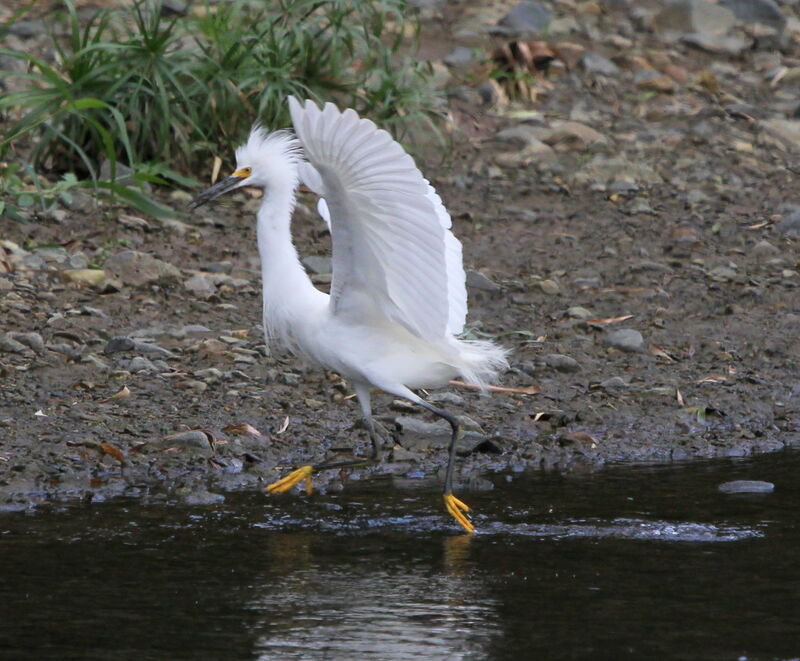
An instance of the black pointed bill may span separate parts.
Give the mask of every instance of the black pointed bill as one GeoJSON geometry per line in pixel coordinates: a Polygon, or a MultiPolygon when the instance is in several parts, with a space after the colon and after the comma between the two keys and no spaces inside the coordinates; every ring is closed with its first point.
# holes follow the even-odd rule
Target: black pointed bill
{"type": "Polygon", "coordinates": [[[195,209],[235,189],[241,184],[242,180],[247,178],[250,174],[249,168],[244,168],[239,170],[205,190],[195,197],[189,204],[189,209],[195,209]]]}

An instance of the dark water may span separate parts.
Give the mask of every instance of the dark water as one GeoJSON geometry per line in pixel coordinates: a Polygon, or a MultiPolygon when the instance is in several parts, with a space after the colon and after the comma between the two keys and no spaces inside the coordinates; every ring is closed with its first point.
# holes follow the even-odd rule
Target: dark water
{"type": "Polygon", "coordinates": [[[376,480],[350,483],[340,494],[270,498],[258,493],[228,495],[224,506],[196,507],[115,503],[28,514],[0,514],[0,658],[21,660],[74,659],[333,659],[419,660],[492,659],[787,659],[800,657],[800,454],[780,454],[748,460],[647,468],[616,467],[583,477],[536,473],[494,477],[495,490],[460,494],[479,512],[475,536],[460,535],[438,509],[438,497],[431,486],[376,480]],[[766,479],[777,485],[773,494],[728,495],[717,492],[718,483],[733,479],[766,479]]]}

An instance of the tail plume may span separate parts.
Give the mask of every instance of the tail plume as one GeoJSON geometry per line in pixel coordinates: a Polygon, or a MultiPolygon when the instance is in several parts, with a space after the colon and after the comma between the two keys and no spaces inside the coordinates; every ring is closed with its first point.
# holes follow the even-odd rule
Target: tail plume
{"type": "Polygon", "coordinates": [[[476,385],[483,390],[491,383],[497,380],[499,373],[509,368],[507,357],[510,351],[489,341],[483,340],[459,340],[457,342],[461,360],[460,371],[463,378],[466,382],[476,385]]]}

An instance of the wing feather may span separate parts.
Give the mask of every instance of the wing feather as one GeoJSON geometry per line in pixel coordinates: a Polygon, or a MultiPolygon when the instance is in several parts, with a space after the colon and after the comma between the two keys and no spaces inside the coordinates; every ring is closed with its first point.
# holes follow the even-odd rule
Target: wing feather
{"type": "Polygon", "coordinates": [[[290,97],[289,105],[295,130],[302,143],[308,163],[301,175],[306,184],[324,198],[319,205],[321,213],[329,219],[333,244],[333,277],[330,303],[334,314],[366,319],[378,314],[402,325],[421,338],[434,341],[462,331],[466,312],[466,293],[460,243],[450,231],[451,220],[439,196],[417,168],[413,160],[388,133],[349,109],[341,112],[331,103],[320,109],[313,101],[300,102],[290,97]]]}

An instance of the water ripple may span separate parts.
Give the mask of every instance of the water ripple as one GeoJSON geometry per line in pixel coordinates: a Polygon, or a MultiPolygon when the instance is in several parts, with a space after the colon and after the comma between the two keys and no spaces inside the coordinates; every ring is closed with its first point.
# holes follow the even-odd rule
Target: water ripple
{"type": "Polygon", "coordinates": [[[763,537],[765,532],[752,527],[722,524],[686,522],[651,521],[639,519],[620,518],[608,522],[593,520],[572,521],[562,524],[511,524],[497,523],[487,526],[487,532],[534,537],[542,537],[562,539],[573,538],[610,538],[666,542],[730,542],[763,537]]]}

